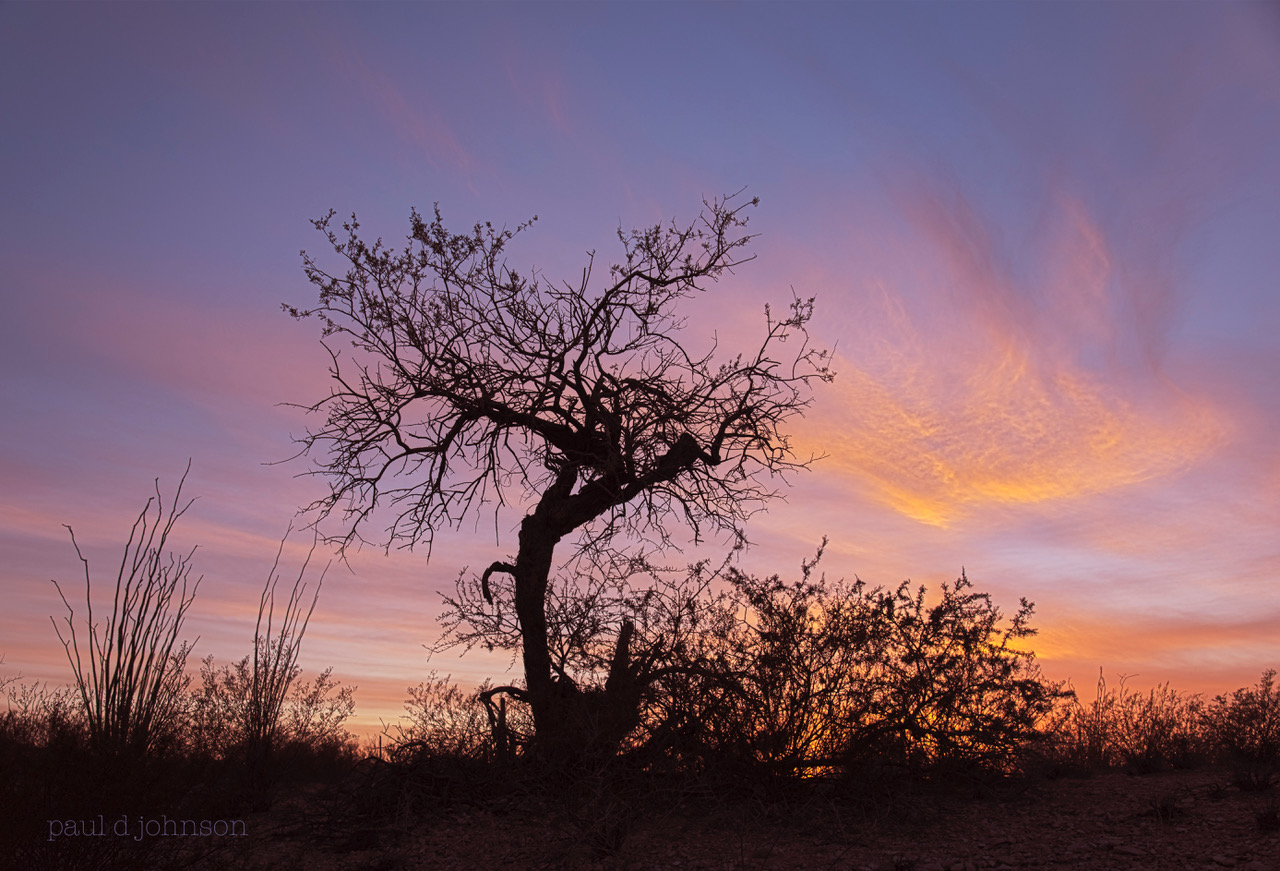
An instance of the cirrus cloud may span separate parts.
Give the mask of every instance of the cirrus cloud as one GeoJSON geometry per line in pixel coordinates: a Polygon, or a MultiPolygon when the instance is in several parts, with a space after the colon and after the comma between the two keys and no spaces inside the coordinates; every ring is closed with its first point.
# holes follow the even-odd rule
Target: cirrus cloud
{"type": "Polygon", "coordinates": [[[898,254],[912,269],[867,280],[852,336],[843,337],[834,399],[806,427],[805,436],[821,443],[837,468],[890,508],[923,523],[946,527],[981,506],[1038,503],[1092,494],[1181,472],[1212,452],[1230,430],[1229,420],[1210,398],[1182,390],[1162,368],[1159,340],[1167,314],[1157,276],[1124,259],[1079,202],[1060,196],[1022,258],[1008,256],[975,211],[959,197],[917,196],[906,209],[914,236],[898,254]]]}

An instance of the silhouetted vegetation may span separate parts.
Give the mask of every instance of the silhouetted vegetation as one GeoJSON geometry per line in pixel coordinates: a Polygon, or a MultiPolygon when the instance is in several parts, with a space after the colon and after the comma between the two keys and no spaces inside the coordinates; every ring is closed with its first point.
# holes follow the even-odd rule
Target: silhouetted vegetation
{"type": "Polygon", "coordinates": [[[323,519],[339,512],[347,525],[338,542],[359,541],[376,510],[391,509],[386,543],[430,544],[437,530],[460,523],[487,501],[526,506],[514,557],[493,561],[478,579],[485,602],[492,602],[491,577],[509,577],[511,587],[498,591],[519,635],[525,682],[505,692],[532,711],[534,752],[570,771],[594,757],[610,757],[633,728],[652,675],[632,652],[635,626],[624,620],[613,639],[608,679],[586,692],[556,658],[548,615],[556,548],[576,533],[571,570],[586,577],[605,566],[604,582],[635,574],[617,569],[670,546],[673,517],[698,539],[708,529],[740,540],[746,519],[773,497],[774,479],[811,461],[795,457],[783,426],[810,406],[812,383],[831,380],[827,352],[810,346],[806,326],[813,316],[813,299],[794,298],[785,315],[764,309],[763,338],[753,352],[717,359],[716,349],[697,353],[682,338],[678,305],[748,261],[747,202],[712,200],[694,222],[617,233],[623,251],[601,290],[592,289],[592,258],[577,283],[545,283],[536,271],[522,275],[505,263],[506,245],[530,223],[509,230],[478,224],[467,234],[447,231],[438,210],[429,222],[413,211],[408,245],[401,251],[362,239],[356,218],[335,229],[332,212],[315,222],[342,268],[333,274],[304,254],[304,271],[319,293],[314,309],[284,308],[296,318],[317,318],[331,359],[332,393],[307,408],[325,415],[324,423],[300,441],[330,485],[330,493],[311,506],[323,519]]]}
{"type": "MultiPolygon", "coordinates": [[[[1027,601],[1007,624],[998,608],[963,575],[931,602],[924,587],[871,588],[861,581],[832,583],[814,575],[817,556],[794,582],[748,575],[726,564],[714,572],[703,562],[678,579],[649,568],[650,581],[642,592],[621,581],[586,580],[577,589],[552,588],[548,640],[557,665],[585,694],[600,693],[613,678],[611,641],[626,632],[634,673],[642,685],[637,713],[619,741],[620,758],[643,768],[681,774],[738,771],[791,779],[880,768],[921,775],[944,767],[1015,771],[1026,747],[1043,740],[1039,727],[1066,693],[1042,679],[1032,653],[1017,646],[1033,633],[1027,601]]],[[[464,576],[447,604],[444,644],[516,649],[521,641],[502,606],[477,594],[475,581],[464,576]]],[[[481,694],[492,710],[493,696],[509,689],[498,687],[481,694]]]]}
{"type": "Polygon", "coordinates": [[[1117,687],[1109,687],[1100,671],[1095,698],[1086,704],[1073,694],[1068,704],[1060,707],[1044,727],[1048,738],[1048,755],[1060,768],[1084,770],[1121,767],[1134,773],[1149,773],[1166,769],[1188,767],[1214,756],[1216,751],[1206,732],[1205,708],[1201,697],[1177,692],[1167,684],[1153,688],[1145,694],[1132,691],[1126,685],[1128,677],[1120,676],[1117,687]]]}
{"type": "Polygon", "coordinates": [[[314,552],[314,544],[293,584],[282,615],[276,623],[275,596],[280,556],[285,545],[283,540],[261,594],[253,639],[253,652],[236,663],[215,668],[211,657],[202,662],[200,691],[192,700],[193,744],[198,751],[222,759],[234,759],[244,763],[251,788],[260,805],[269,804],[274,758],[284,741],[310,745],[312,749],[335,748],[348,740],[340,725],[354,711],[353,688],[342,689],[331,699],[331,670],[324,671],[310,687],[299,686],[291,698],[290,690],[301,671],[296,663],[305,631],[319,594],[319,584],[305,616],[302,611],[305,573],[314,552]]]}
{"type": "Polygon", "coordinates": [[[66,610],[65,631],[55,622],[72,670],[72,687],[54,688],[6,677],[0,680],[7,701],[0,722],[0,868],[184,868],[210,848],[208,838],[169,842],[131,831],[145,820],[219,821],[221,825],[272,805],[278,784],[288,779],[330,777],[346,772],[356,757],[355,742],[342,726],[354,710],[353,687],[340,687],[327,669],[311,681],[300,681],[296,662],[310,610],[302,612],[302,569],[278,622],[273,604],[278,557],[262,594],[252,653],[233,665],[215,666],[212,656],[203,660],[198,688],[184,668],[191,644],[177,640],[185,615],[194,602],[196,584],[187,585],[194,548],[180,556],[166,551],[175,524],[192,502],[181,503],[181,482],[172,505],[164,503],[158,488],[132,527],[105,620],[95,615],[95,592],[86,557],[75,546],[85,571],[85,628],[77,633],[77,615],[55,582],[66,610]],[[102,827],[124,826],[127,836],[109,837],[102,827]]]}
{"type": "MultiPolygon", "coordinates": [[[[515,557],[457,577],[434,649],[505,649],[523,663],[523,680],[466,690],[435,674],[407,691],[406,714],[361,751],[343,725],[354,711],[354,687],[341,687],[328,669],[306,682],[296,662],[321,586],[305,600],[308,554],[280,610],[275,597],[283,540],[260,596],[250,652],[231,664],[201,659],[197,684],[186,668],[191,645],[178,639],[199,582],[188,585],[194,551],[169,553],[169,534],[192,502],[166,504],[157,488],[131,529],[107,617],[95,617],[93,586],[84,554],[85,614],[81,620],[56,581],[67,616],[54,626],[71,664],[73,687],[59,690],[0,678],[8,702],[0,724],[2,850],[22,867],[224,867],[245,852],[234,843],[62,837],[68,826],[154,815],[223,819],[278,810],[281,795],[292,801],[301,837],[345,852],[379,847],[453,808],[545,814],[567,825],[596,858],[618,852],[641,814],[674,804],[820,807],[838,821],[843,808],[887,802],[905,789],[969,788],[1114,767],[1140,774],[1210,762],[1229,766],[1239,789],[1266,790],[1280,768],[1280,693],[1269,670],[1255,686],[1207,702],[1162,686],[1141,694],[1100,679],[1092,702],[1043,677],[1031,648],[1033,605],[1024,599],[1009,617],[962,573],[938,588],[829,580],[817,570],[826,541],[794,580],[749,574],[736,566],[747,518],[773,497],[770,479],[810,463],[795,457],[782,426],[809,406],[811,382],[831,380],[826,353],[807,345],[814,300],[795,299],[783,318],[766,309],[764,337],[754,353],[718,363],[681,345],[675,305],[746,261],[745,204],[712,201],[696,223],[620,233],[624,254],[603,291],[589,292],[590,262],[579,285],[552,286],[509,269],[501,258],[515,232],[482,225],[460,236],[413,214],[410,247],[402,253],[360,240],[354,217],[339,237],[328,216],[314,223],[350,269],[333,277],[304,255],[306,275],[320,291],[317,309],[288,311],[354,343],[355,354],[331,350],[336,388],[311,410],[327,412],[326,423],[303,439],[304,451],[320,450],[331,493],[312,506],[322,519],[337,510],[349,522],[338,543],[357,541],[376,508],[393,508],[387,544],[425,542],[490,499],[526,505],[515,557]],[[673,569],[655,562],[671,543],[673,516],[699,539],[706,528],[725,533],[734,548],[724,561],[673,569]],[[571,558],[552,574],[559,542],[578,534],[571,558]],[[284,787],[333,783],[296,800],[284,787]]],[[[1180,812],[1176,798],[1152,804],[1160,822],[1180,812]]],[[[1257,813],[1258,829],[1274,825],[1274,805],[1257,813]]]]}
{"type": "Polygon", "coordinates": [[[67,527],[85,575],[84,653],[76,628],[75,612],[56,580],[54,585],[67,610],[67,638],[55,621],[58,637],[66,649],[80,697],[89,740],[97,753],[141,757],[164,741],[174,741],[179,704],[190,680],[184,670],[189,647],[184,641],[175,648],[185,615],[194,599],[199,580],[187,588],[194,548],[184,556],[165,552],[174,525],[192,503],[181,504],[181,490],[186,477],[185,471],[167,513],[156,479],[156,496],[148,501],[132,527],[116,578],[111,610],[101,626],[94,618],[89,562],[81,552],[71,528],[67,527]],[[153,502],[157,511],[153,520],[150,514],[153,502]]]}
{"type": "Polygon", "coordinates": [[[1276,670],[1270,669],[1263,673],[1256,687],[1238,689],[1229,695],[1216,697],[1205,713],[1207,735],[1215,750],[1237,768],[1236,784],[1243,789],[1260,790],[1269,788],[1280,769],[1280,688],[1275,685],[1276,670]]]}
{"type": "MultiPolygon", "coordinates": [[[[203,867],[250,861],[235,843],[177,845],[146,839],[41,838],[48,821],[159,814],[231,819],[278,807],[279,786],[320,781],[334,786],[311,795],[306,812],[324,834],[312,848],[345,851],[386,845],[451,810],[512,808],[561,820],[593,856],[620,851],[638,822],[674,802],[692,801],[708,810],[741,802],[827,815],[894,806],[894,793],[928,784],[978,786],[1031,776],[1118,767],[1135,774],[1204,763],[1224,764],[1241,790],[1270,787],[1280,758],[1280,699],[1271,670],[1257,684],[1207,702],[1164,685],[1142,693],[1101,679],[1091,702],[1043,678],[1030,649],[1032,606],[1024,601],[1008,619],[964,574],[933,592],[919,586],[871,587],[860,580],[831,582],[816,572],[822,550],[790,581],[702,563],[678,573],[637,564],[649,576],[644,588],[600,576],[552,591],[548,643],[558,665],[588,696],[610,681],[619,627],[629,625],[633,670],[644,678],[638,713],[612,755],[582,756],[583,765],[568,774],[529,751],[537,725],[517,686],[484,685],[469,691],[434,673],[407,692],[406,714],[360,753],[341,725],[354,709],[353,688],[338,687],[328,671],[302,682],[295,662],[307,621],[300,570],[279,623],[272,617],[279,553],[262,594],[252,654],[230,664],[201,663],[200,680],[167,705],[159,733],[171,736],[130,757],[94,738],[84,696],[76,687],[55,689],[4,679],[7,707],[0,721],[0,752],[7,773],[0,810],[11,823],[5,848],[23,865],[47,867],[203,867]]],[[[445,611],[442,646],[483,644],[515,650],[521,641],[504,614],[477,590],[478,579],[464,574],[445,611]]],[[[1272,825],[1274,803],[1253,810],[1259,832],[1272,825]]],[[[1176,796],[1152,806],[1161,819],[1181,813],[1176,796]]]]}

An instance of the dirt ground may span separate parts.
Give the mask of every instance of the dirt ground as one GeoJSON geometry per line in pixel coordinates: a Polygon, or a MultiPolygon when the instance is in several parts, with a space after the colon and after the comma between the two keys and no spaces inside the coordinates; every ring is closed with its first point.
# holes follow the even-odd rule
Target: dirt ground
{"type": "Polygon", "coordinates": [[[473,869],[524,869],[766,871],[825,869],[840,871],[976,871],[980,869],[1064,868],[1098,871],[1105,869],[1241,869],[1245,871],[1280,871],[1280,832],[1276,824],[1277,792],[1242,792],[1231,785],[1228,771],[1196,770],[1141,776],[1113,773],[1038,781],[985,795],[900,794],[884,801],[812,799],[803,804],[756,801],[747,796],[687,797],[637,811],[606,800],[596,806],[531,808],[524,800],[482,809],[457,808],[408,825],[402,820],[344,827],[332,814],[316,814],[317,802],[325,800],[320,786],[281,802],[270,813],[249,819],[250,835],[229,854],[221,850],[210,867],[469,871],[473,869]]]}

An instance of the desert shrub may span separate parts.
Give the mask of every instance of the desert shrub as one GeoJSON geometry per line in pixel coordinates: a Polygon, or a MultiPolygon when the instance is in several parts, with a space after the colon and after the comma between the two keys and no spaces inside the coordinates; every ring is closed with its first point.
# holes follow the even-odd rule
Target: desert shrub
{"type": "MultiPolygon", "coordinates": [[[[433,670],[425,681],[407,690],[409,697],[405,703],[405,717],[384,729],[387,752],[391,756],[426,755],[438,758],[481,760],[497,755],[499,734],[495,728],[497,724],[489,706],[497,704],[490,693],[492,688],[487,682],[472,692],[465,692],[447,676],[441,677],[433,670]]],[[[503,703],[503,722],[508,732],[518,736],[532,734],[532,719],[525,706],[513,706],[508,710],[503,703]]]]}
{"type": "Polygon", "coordinates": [[[1045,681],[1032,653],[1012,645],[1036,633],[1029,625],[1034,606],[1024,599],[1008,624],[987,593],[976,592],[964,572],[952,585],[942,584],[939,601],[929,606],[923,585],[913,597],[904,583],[893,592],[873,591],[877,614],[886,625],[883,643],[853,700],[859,726],[849,737],[849,752],[866,753],[902,763],[912,769],[935,769],[941,766],[1009,770],[1016,767],[1028,744],[1040,740],[1038,725],[1062,695],[1062,686],[1045,681]]]}
{"type": "Polygon", "coordinates": [[[1249,789],[1263,789],[1269,786],[1280,767],[1280,687],[1276,686],[1274,668],[1263,673],[1256,687],[1238,689],[1229,695],[1216,697],[1205,713],[1204,720],[1208,733],[1221,758],[1237,766],[1237,785],[1249,789]]]}
{"type": "Polygon", "coordinates": [[[654,730],[654,736],[673,748],[686,767],[752,769],[788,777],[831,761],[843,744],[850,714],[845,704],[868,668],[881,626],[874,618],[874,601],[866,596],[862,584],[830,586],[810,578],[816,560],[804,563],[802,580],[791,584],[777,576],[761,579],[736,571],[728,572],[729,592],[711,602],[685,652],[685,668],[674,670],[666,682],[662,725],[654,730]]]}
{"type": "Polygon", "coordinates": [[[13,744],[42,748],[81,744],[87,734],[81,701],[76,690],[70,687],[51,689],[45,684],[15,684],[10,680],[5,687],[6,709],[0,719],[0,738],[13,744]]]}
{"type": "Polygon", "coordinates": [[[242,741],[243,699],[247,696],[250,683],[248,676],[249,661],[247,657],[231,665],[215,666],[213,654],[201,660],[200,673],[201,685],[193,695],[190,710],[190,746],[193,752],[219,759],[230,756],[235,746],[242,741]]]}
{"type": "Polygon", "coordinates": [[[1183,768],[1192,764],[1202,755],[1204,748],[1203,730],[1201,726],[1202,699],[1196,695],[1188,695],[1174,690],[1167,683],[1153,688],[1145,694],[1123,692],[1115,710],[1117,715],[1116,743],[1122,765],[1135,773],[1149,773],[1170,768],[1183,768]]]}
{"type": "Polygon", "coordinates": [[[305,681],[295,685],[284,709],[284,732],[291,744],[308,748],[313,752],[327,755],[344,754],[353,746],[354,736],[344,728],[345,721],[353,715],[355,707],[354,698],[355,686],[342,687],[332,676],[332,667],[326,669],[309,682],[305,681]]]}
{"type": "Polygon", "coordinates": [[[263,776],[277,750],[287,745],[295,757],[301,752],[331,756],[346,753],[352,737],[342,726],[354,710],[354,687],[341,687],[328,668],[310,682],[296,683],[302,669],[296,664],[308,622],[318,599],[319,584],[305,615],[302,611],[305,589],[303,581],[315,548],[314,542],[304,561],[277,622],[275,597],[280,560],[289,532],[285,534],[261,593],[251,653],[237,662],[216,667],[211,656],[201,662],[201,686],[190,702],[192,750],[203,755],[246,762],[252,774],[263,776]]]}
{"type": "Polygon", "coordinates": [[[1050,737],[1049,755],[1054,763],[1088,769],[1109,767],[1115,757],[1114,743],[1116,694],[1114,690],[1108,691],[1105,679],[1100,670],[1095,699],[1086,706],[1074,691],[1047,719],[1045,730],[1050,737]]]}
{"type": "MultiPolygon", "coordinates": [[[[249,655],[234,663],[215,666],[213,656],[202,659],[200,672],[201,686],[193,696],[190,707],[190,731],[192,752],[218,759],[243,758],[253,739],[253,664],[249,655]]],[[[332,752],[350,742],[351,736],[342,726],[354,711],[354,687],[344,687],[333,679],[331,667],[318,675],[313,681],[294,684],[289,696],[281,706],[279,723],[272,740],[307,746],[318,752],[332,752]]],[[[291,683],[300,673],[300,668],[292,666],[291,683]]]]}
{"type": "MultiPolygon", "coordinates": [[[[731,566],[732,555],[715,570],[705,561],[680,572],[620,558],[594,566],[582,577],[557,576],[548,591],[547,620],[552,670],[568,695],[615,734],[619,760],[651,773],[793,778],[881,766],[934,774],[945,767],[1006,771],[1017,766],[1064,690],[1043,679],[1033,654],[1018,645],[1031,635],[1032,606],[1024,600],[1010,620],[963,575],[931,597],[923,587],[871,588],[861,580],[829,582],[815,572],[822,548],[794,581],[750,575],[731,566]],[[608,697],[635,705],[624,717],[592,701],[608,697]]],[[[514,614],[502,605],[512,594],[506,576],[464,576],[446,602],[445,633],[436,649],[482,646],[519,652],[520,636],[514,614]]],[[[507,688],[505,696],[521,702],[520,688],[507,688]]]]}
{"type": "Polygon", "coordinates": [[[1206,757],[1210,750],[1203,723],[1204,703],[1200,696],[1179,692],[1166,683],[1143,693],[1131,690],[1126,684],[1131,676],[1121,675],[1116,686],[1109,686],[1101,670],[1094,699],[1085,705],[1073,692],[1046,721],[1045,730],[1050,737],[1049,755],[1057,764],[1086,769],[1121,767],[1135,773],[1148,773],[1166,769],[1187,767],[1206,757]]]}
{"type": "Polygon", "coordinates": [[[729,569],[729,592],[705,604],[682,667],[670,668],[659,703],[651,706],[659,721],[649,732],[688,771],[727,766],[789,778],[889,765],[918,774],[955,766],[1005,771],[1015,766],[1026,745],[1039,737],[1038,725],[1062,694],[1061,688],[1042,679],[1032,653],[1015,648],[1016,641],[1034,634],[1028,623],[1033,609],[1026,601],[1008,624],[987,594],[975,592],[966,576],[942,586],[938,602],[930,604],[925,590],[869,588],[863,581],[830,583],[813,575],[818,558],[803,564],[801,579],[791,583],[774,576],[762,579],[729,569]]]}

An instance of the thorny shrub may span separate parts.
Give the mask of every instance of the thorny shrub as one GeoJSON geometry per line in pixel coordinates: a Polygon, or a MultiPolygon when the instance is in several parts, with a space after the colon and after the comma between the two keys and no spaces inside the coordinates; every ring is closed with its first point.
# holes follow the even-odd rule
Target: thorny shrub
{"type": "Polygon", "coordinates": [[[1269,669],[1263,673],[1256,687],[1238,689],[1228,696],[1217,696],[1206,712],[1204,719],[1208,733],[1225,760],[1237,766],[1237,785],[1242,788],[1259,790],[1269,787],[1280,766],[1280,689],[1275,682],[1276,670],[1269,669]]]}
{"type": "MultiPolygon", "coordinates": [[[[548,606],[554,669],[581,687],[598,689],[604,684],[622,627],[630,625],[632,673],[643,684],[636,726],[622,745],[622,756],[651,771],[704,772],[713,769],[763,772],[788,778],[856,769],[872,759],[918,773],[948,765],[1007,770],[1015,766],[1024,746],[1039,737],[1037,726],[1065,693],[1041,676],[1033,654],[1017,645],[1031,634],[1032,606],[1025,601],[1008,622],[986,593],[976,592],[966,576],[943,586],[935,602],[924,589],[869,587],[862,581],[832,583],[814,573],[821,549],[795,582],[751,576],[725,563],[717,571],[700,562],[680,577],[647,565],[614,567],[590,580],[557,579],[548,606]],[[650,586],[638,591],[624,582],[628,573],[649,575],[650,586]]],[[[502,597],[484,598],[473,581],[460,578],[457,595],[446,600],[444,647],[454,645],[519,650],[513,615],[501,611],[502,597]]]]}
{"type": "Polygon", "coordinates": [[[1149,773],[1170,768],[1185,768],[1213,753],[1207,741],[1203,724],[1204,704],[1200,696],[1184,694],[1165,684],[1153,688],[1145,694],[1131,690],[1125,685],[1130,676],[1120,675],[1118,686],[1110,687],[1100,669],[1095,699],[1085,705],[1074,694],[1047,719],[1044,728],[1048,738],[1048,755],[1056,764],[1079,768],[1123,767],[1134,773],[1149,773]]]}
{"type": "Polygon", "coordinates": [[[7,708],[0,716],[0,739],[13,744],[41,748],[83,743],[87,735],[81,699],[74,687],[49,688],[46,684],[18,684],[16,678],[3,680],[7,708]]]}
{"type": "Polygon", "coordinates": [[[1062,694],[1058,686],[1044,681],[1031,653],[1013,645],[1034,633],[1028,624],[1033,608],[1025,600],[1008,625],[987,594],[975,592],[964,573],[953,585],[942,584],[939,600],[930,604],[925,587],[870,588],[862,581],[831,583],[813,576],[816,559],[803,565],[801,579],[791,584],[775,576],[764,579],[729,570],[730,594],[716,604],[709,645],[701,651],[701,678],[673,695],[666,728],[684,735],[686,746],[705,763],[721,759],[787,776],[860,770],[869,761],[918,773],[954,766],[1006,770],[1014,766],[1024,745],[1038,738],[1036,726],[1062,694]]]}
{"type": "MultiPolygon", "coordinates": [[[[410,752],[440,757],[449,756],[473,760],[490,759],[496,755],[498,736],[482,698],[491,687],[487,682],[472,692],[465,692],[447,676],[441,677],[433,670],[425,681],[407,689],[409,696],[405,703],[406,715],[398,722],[384,728],[385,754],[394,757],[410,752]]],[[[511,731],[523,736],[532,732],[532,722],[524,708],[514,706],[506,726],[511,731]]]]}
{"type": "MultiPolygon", "coordinates": [[[[213,656],[201,660],[200,689],[192,696],[190,707],[190,748],[193,752],[219,759],[231,758],[242,751],[249,740],[253,683],[252,659],[247,656],[235,663],[215,666],[213,656]]],[[[318,752],[334,752],[353,738],[342,726],[354,711],[354,687],[344,687],[332,678],[332,668],[328,668],[310,682],[295,683],[283,708],[281,736],[285,744],[302,745],[318,752]]],[[[292,666],[291,682],[301,671],[297,666],[292,666]]]]}

